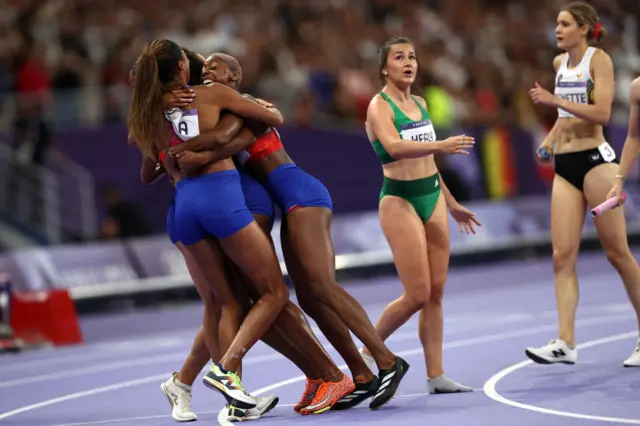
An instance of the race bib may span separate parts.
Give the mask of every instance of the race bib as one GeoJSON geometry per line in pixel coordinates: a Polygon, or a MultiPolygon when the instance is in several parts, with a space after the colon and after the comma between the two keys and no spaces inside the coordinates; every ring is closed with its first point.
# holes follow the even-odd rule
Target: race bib
{"type": "Polygon", "coordinates": [[[610,145],[608,142],[605,142],[598,146],[598,149],[602,157],[605,162],[611,162],[615,160],[616,159],[616,155],[614,150],[610,145]]]}
{"type": "Polygon", "coordinates": [[[425,120],[423,121],[415,122],[401,127],[401,138],[405,140],[410,140],[418,142],[432,142],[436,141],[436,137],[435,132],[433,126],[429,120],[425,120]]]}

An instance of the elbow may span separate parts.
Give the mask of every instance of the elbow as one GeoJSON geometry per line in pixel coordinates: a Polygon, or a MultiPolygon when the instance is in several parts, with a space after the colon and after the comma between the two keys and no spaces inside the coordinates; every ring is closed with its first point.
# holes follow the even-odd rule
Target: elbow
{"type": "Polygon", "coordinates": [[[283,114],[278,113],[277,114],[273,114],[275,115],[272,126],[274,127],[278,127],[283,125],[284,123],[284,119],[282,115],[283,114]]]}
{"type": "Polygon", "coordinates": [[[219,147],[220,146],[226,145],[231,141],[232,137],[233,136],[227,133],[222,133],[224,134],[220,134],[216,135],[215,141],[215,145],[219,147]]]}
{"type": "Polygon", "coordinates": [[[601,115],[600,113],[597,122],[597,124],[602,126],[606,126],[609,124],[611,117],[611,110],[609,107],[608,109],[601,111],[601,115]]]}
{"type": "Polygon", "coordinates": [[[391,144],[388,150],[387,151],[390,157],[397,160],[404,158],[401,151],[398,146],[400,144],[391,144]]]}

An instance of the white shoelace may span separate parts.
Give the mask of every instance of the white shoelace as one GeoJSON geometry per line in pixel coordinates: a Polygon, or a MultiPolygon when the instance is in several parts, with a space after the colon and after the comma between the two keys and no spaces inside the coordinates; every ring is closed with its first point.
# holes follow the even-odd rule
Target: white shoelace
{"type": "Polygon", "coordinates": [[[190,405],[192,397],[192,396],[191,392],[185,391],[183,389],[182,394],[180,400],[180,405],[182,410],[185,411],[190,411],[190,405]]]}

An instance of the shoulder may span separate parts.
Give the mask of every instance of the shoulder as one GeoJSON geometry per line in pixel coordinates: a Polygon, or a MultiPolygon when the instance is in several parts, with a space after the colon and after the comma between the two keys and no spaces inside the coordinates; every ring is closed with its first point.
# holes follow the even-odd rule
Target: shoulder
{"type": "Polygon", "coordinates": [[[427,109],[427,105],[426,101],[423,97],[417,96],[414,95],[413,98],[417,101],[426,109],[427,109]]]}
{"type": "Polygon", "coordinates": [[[382,97],[380,93],[377,93],[371,100],[368,107],[367,112],[367,117],[373,116],[377,116],[381,114],[392,114],[392,110],[388,102],[382,97]]]}
{"type": "Polygon", "coordinates": [[[640,103],[640,77],[637,77],[631,84],[631,91],[630,96],[631,94],[631,100],[637,102],[635,103],[640,103]]]}
{"type": "Polygon", "coordinates": [[[596,48],[595,52],[594,52],[592,57],[591,64],[592,69],[599,70],[597,69],[604,70],[613,70],[613,62],[611,56],[607,52],[600,48],[596,48]]]}
{"type": "Polygon", "coordinates": [[[214,83],[209,85],[205,86],[204,85],[192,87],[198,99],[203,100],[209,100],[217,96],[223,96],[229,93],[229,92],[234,90],[222,84],[214,83]]]}
{"type": "Polygon", "coordinates": [[[557,72],[560,67],[561,64],[567,54],[565,53],[564,53],[557,55],[553,60],[553,66],[555,71],[557,72]]]}

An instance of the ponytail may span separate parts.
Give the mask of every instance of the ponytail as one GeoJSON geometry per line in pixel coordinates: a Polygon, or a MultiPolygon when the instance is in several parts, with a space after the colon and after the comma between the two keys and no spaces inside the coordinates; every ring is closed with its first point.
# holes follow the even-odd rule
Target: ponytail
{"type": "Polygon", "coordinates": [[[146,46],[137,62],[133,92],[133,97],[128,118],[128,127],[130,138],[138,146],[144,157],[156,159],[158,150],[156,143],[168,138],[163,122],[163,108],[162,103],[163,87],[160,81],[157,60],[155,54],[158,46],[155,41],[146,46]]]}

